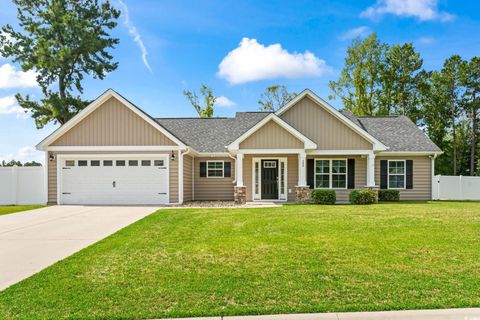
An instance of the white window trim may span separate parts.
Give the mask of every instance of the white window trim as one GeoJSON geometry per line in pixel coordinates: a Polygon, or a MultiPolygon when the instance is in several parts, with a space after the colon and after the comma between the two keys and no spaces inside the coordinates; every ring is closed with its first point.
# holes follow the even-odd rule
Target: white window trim
{"type": "MultiPolygon", "coordinates": [[[[393,160],[393,159],[391,160],[387,160],[387,189],[396,190],[405,190],[406,188],[406,165],[406,160],[404,159],[397,159],[393,160]],[[403,162],[404,164],[404,171],[403,175],[404,177],[404,181],[403,188],[391,188],[390,185],[390,171],[389,173],[390,162],[403,162]]],[[[402,175],[400,174],[391,174],[394,175],[402,175]]]]}
{"type": "MultiPolygon", "coordinates": [[[[221,178],[219,179],[224,178],[224,168],[225,170],[224,162],[226,161],[222,160],[208,160],[210,161],[206,161],[206,178],[212,178],[210,179],[221,178]],[[209,163],[218,163],[218,162],[222,163],[222,169],[221,167],[222,172],[222,176],[209,176],[209,163]]],[[[214,170],[221,170],[219,169],[211,169],[214,170]]]]}
{"type": "MultiPolygon", "coordinates": [[[[329,189],[336,190],[347,190],[348,188],[348,159],[346,158],[314,158],[314,189],[318,189],[329,190],[329,189]],[[346,168],[345,177],[346,177],[345,182],[345,187],[343,188],[332,188],[332,178],[334,174],[333,172],[332,167],[332,161],[335,160],[341,160],[345,161],[346,168]],[[316,171],[316,161],[318,160],[324,160],[329,161],[329,187],[327,188],[317,188],[316,185],[317,172],[316,171]]],[[[336,175],[344,175],[342,174],[335,174],[336,175]]],[[[325,175],[327,174],[322,174],[325,175]]]]}
{"type": "Polygon", "coordinates": [[[262,166],[261,164],[262,160],[278,160],[278,166],[277,164],[278,174],[278,184],[277,188],[278,192],[278,200],[274,201],[284,202],[288,202],[288,162],[287,157],[263,157],[259,158],[253,157],[252,160],[252,201],[259,201],[272,200],[270,199],[261,199],[262,189],[261,185],[262,181],[262,173],[261,175],[262,166]],[[280,174],[281,162],[284,162],[285,166],[285,174],[284,179],[285,187],[284,194],[280,194],[280,174]],[[255,181],[256,183],[255,174],[255,164],[257,161],[259,164],[259,182],[258,180],[259,186],[259,193],[255,193],[255,181]]]}

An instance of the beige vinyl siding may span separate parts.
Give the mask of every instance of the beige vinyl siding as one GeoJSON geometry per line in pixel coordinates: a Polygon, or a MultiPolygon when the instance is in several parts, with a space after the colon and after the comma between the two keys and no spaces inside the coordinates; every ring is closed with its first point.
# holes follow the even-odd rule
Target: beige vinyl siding
{"type": "Polygon", "coordinates": [[[50,145],[55,146],[155,146],[172,146],[176,144],[150,124],[140,117],[114,97],[112,97],[105,102],[94,111],[61,136],[50,145]]]}
{"type": "MultiPolygon", "coordinates": [[[[339,159],[337,158],[346,159],[355,159],[355,189],[363,189],[366,187],[367,179],[366,173],[367,165],[367,159],[360,156],[309,156],[308,159],[339,159]]],[[[337,202],[349,202],[349,195],[352,189],[332,189],[336,191],[337,202]]]]}
{"type": "Polygon", "coordinates": [[[246,195],[247,201],[252,201],[253,175],[252,164],[253,166],[253,158],[273,159],[282,158],[287,158],[287,200],[290,202],[295,202],[295,187],[298,183],[298,155],[296,154],[280,155],[282,154],[276,154],[274,155],[245,155],[243,162],[243,175],[244,183],[246,187],[246,195]]]}
{"type": "Polygon", "coordinates": [[[300,149],[304,147],[303,142],[298,139],[274,121],[272,119],[264,125],[242,142],[240,144],[240,149],[285,149],[289,148],[294,149],[300,149]]]}
{"type": "Polygon", "coordinates": [[[375,164],[375,184],[380,187],[380,160],[413,160],[413,189],[406,189],[400,190],[400,200],[431,200],[431,185],[432,181],[431,172],[431,160],[428,156],[400,157],[380,157],[376,157],[375,164]]]}
{"type": "MultiPolygon", "coordinates": [[[[48,204],[57,204],[57,160],[48,162],[48,204]]],[[[169,158],[169,182],[170,202],[174,203],[178,202],[178,153],[177,158],[173,161],[169,158]]],[[[59,154],[90,154],[94,155],[103,154],[135,154],[138,152],[50,152],[50,154],[58,155],[59,154]]],[[[169,154],[172,152],[165,151],[163,152],[142,152],[142,154],[169,154]]]]}
{"type": "Polygon", "coordinates": [[[200,158],[196,157],[194,160],[194,201],[205,200],[215,200],[232,201],[234,198],[234,185],[233,183],[235,175],[235,160],[228,157],[217,157],[219,158],[208,157],[200,158]],[[209,161],[223,161],[231,163],[231,177],[225,178],[214,178],[200,177],[200,162],[206,162],[209,161]]]}
{"type": "Polygon", "coordinates": [[[316,143],[319,150],[372,150],[372,144],[366,140],[352,129],[334,116],[320,105],[308,97],[304,97],[284,113],[280,117],[289,124],[316,143]]]}
{"type": "Polygon", "coordinates": [[[190,155],[185,155],[183,160],[183,164],[184,170],[183,168],[184,196],[184,201],[192,201],[193,199],[193,159],[190,155]]]}

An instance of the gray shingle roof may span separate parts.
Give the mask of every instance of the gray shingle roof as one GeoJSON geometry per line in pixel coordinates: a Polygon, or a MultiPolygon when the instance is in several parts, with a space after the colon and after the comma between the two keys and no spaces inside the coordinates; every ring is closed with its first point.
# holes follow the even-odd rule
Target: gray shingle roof
{"type": "Polygon", "coordinates": [[[226,146],[230,144],[269,114],[269,112],[237,112],[235,118],[156,118],[155,120],[184,143],[199,152],[227,152],[226,146]]]}

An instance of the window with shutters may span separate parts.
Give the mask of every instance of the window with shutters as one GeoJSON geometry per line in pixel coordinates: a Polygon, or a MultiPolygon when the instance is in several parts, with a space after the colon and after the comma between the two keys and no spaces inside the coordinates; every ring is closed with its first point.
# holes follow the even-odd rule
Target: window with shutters
{"type": "Polygon", "coordinates": [[[314,184],[316,189],[347,189],[347,159],[315,159],[314,184]]]}
{"type": "Polygon", "coordinates": [[[389,160],[388,163],[388,188],[391,189],[403,189],[405,188],[406,170],[406,165],[405,160],[389,160]]]}
{"type": "Polygon", "coordinates": [[[207,178],[223,178],[224,176],[224,161],[207,161],[207,178]]]}

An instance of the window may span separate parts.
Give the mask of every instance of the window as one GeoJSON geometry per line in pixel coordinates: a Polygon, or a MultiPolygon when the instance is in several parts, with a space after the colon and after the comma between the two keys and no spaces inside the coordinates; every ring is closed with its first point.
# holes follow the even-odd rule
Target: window
{"type": "Polygon", "coordinates": [[[320,159],[315,161],[315,188],[347,189],[347,160],[343,159],[320,159]]]}
{"type": "Polygon", "coordinates": [[[162,160],[154,160],[154,166],[164,166],[164,161],[162,160]]]}
{"type": "Polygon", "coordinates": [[[138,166],[138,160],[129,160],[128,162],[129,166],[138,166]]]}
{"type": "Polygon", "coordinates": [[[65,162],[65,166],[66,166],[70,167],[75,166],[75,161],[73,160],[66,160],[65,162]]]}
{"type": "Polygon", "coordinates": [[[222,178],[224,175],[224,162],[222,161],[207,161],[207,177],[209,177],[222,178]]]}
{"type": "Polygon", "coordinates": [[[389,160],[388,163],[388,188],[391,189],[401,189],[405,188],[405,160],[389,160]]]}
{"type": "Polygon", "coordinates": [[[88,165],[88,161],[86,160],[79,160],[78,162],[78,166],[86,166],[88,165]]]}
{"type": "Polygon", "coordinates": [[[111,160],[104,160],[103,162],[103,166],[113,166],[113,161],[111,160]]]}
{"type": "Polygon", "coordinates": [[[149,160],[142,160],[141,163],[142,166],[151,166],[151,161],[149,160]]]}
{"type": "Polygon", "coordinates": [[[116,166],[125,166],[125,160],[116,160],[116,166]]]}
{"type": "Polygon", "coordinates": [[[263,168],[276,168],[277,166],[277,162],[275,161],[263,161],[263,168]]]}
{"type": "Polygon", "coordinates": [[[90,163],[91,166],[100,166],[100,160],[91,160],[90,163]]]}
{"type": "Polygon", "coordinates": [[[260,193],[259,189],[260,181],[260,176],[259,161],[255,162],[255,194],[259,194],[260,193]]]}

